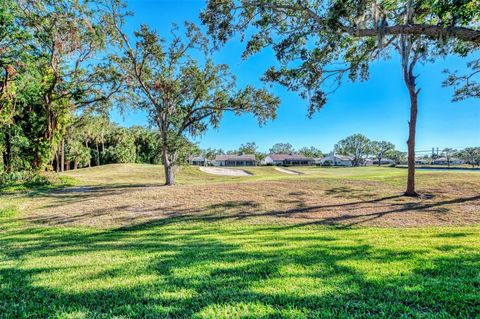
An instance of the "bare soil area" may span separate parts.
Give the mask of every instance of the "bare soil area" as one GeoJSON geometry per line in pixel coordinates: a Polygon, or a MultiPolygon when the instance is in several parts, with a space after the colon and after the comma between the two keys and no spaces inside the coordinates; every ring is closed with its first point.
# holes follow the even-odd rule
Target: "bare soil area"
{"type": "Polygon", "coordinates": [[[407,198],[402,196],[398,188],[374,181],[285,180],[197,185],[181,185],[173,187],[136,185],[128,186],[99,186],[70,188],[39,195],[23,207],[29,214],[25,217],[29,222],[58,225],[77,225],[101,227],[119,227],[150,222],[158,222],[167,223],[171,220],[185,219],[211,222],[227,220],[255,223],[279,223],[291,226],[298,225],[321,224],[348,227],[360,225],[386,227],[411,227],[480,224],[480,195],[473,189],[464,189],[452,188],[451,193],[447,184],[443,185],[442,192],[423,198],[407,198]]]}

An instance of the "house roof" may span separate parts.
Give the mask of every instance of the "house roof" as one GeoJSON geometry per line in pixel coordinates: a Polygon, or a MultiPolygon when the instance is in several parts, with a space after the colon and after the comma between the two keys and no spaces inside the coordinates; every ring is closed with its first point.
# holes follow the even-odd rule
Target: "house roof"
{"type": "Polygon", "coordinates": [[[216,161],[255,161],[255,155],[251,154],[244,154],[242,155],[216,155],[215,160],[216,161]]]}
{"type": "MultiPolygon", "coordinates": [[[[441,158],[437,158],[432,161],[445,161],[446,163],[447,159],[446,157],[439,157],[441,158]]],[[[460,159],[458,158],[450,157],[449,160],[450,162],[455,161],[460,161],[460,159]]]]}
{"type": "Polygon", "coordinates": [[[352,161],[353,159],[353,157],[343,155],[335,154],[334,156],[339,159],[343,161],[352,161]]]}
{"type": "Polygon", "coordinates": [[[300,154],[270,154],[268,155],[272,160],[276,161],[293,160],[307,161],[311,159],[300,154]]]}
{"type": "Polygon", "coordinates": [[[202,156],[190,156],[189,159],[191,161],[205,161],[206,159],[202,156]]]}

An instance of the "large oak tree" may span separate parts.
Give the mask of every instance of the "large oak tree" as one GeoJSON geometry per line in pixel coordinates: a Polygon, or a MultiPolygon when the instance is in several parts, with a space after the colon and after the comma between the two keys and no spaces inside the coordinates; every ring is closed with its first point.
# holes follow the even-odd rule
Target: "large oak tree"
{"type": "Polygon", "coordinates": [[[107,9],[110,13],[110,23],[117,35],[117,40],[121,49],[117,56],[111,57],[118,69],[125,73],[126,97],[123,101],[131,103],[149,112],[151,120],[159,130],[166,185],[175,185],[175,167],[178,161],[179,152],[186,146],[186,138],[201,135],[210,126],[217,126],[226,110],[238,114],[250,112],[257,118],[260,124],[273,117],[280,101],[264,89],[256,89],[251,86],[240,89],[236,88],[235,77],[231,74],[227,65],[214,63],[210,54],[211,48],[208,40],[193,23],[185,23],[185,34],[181,33],[180,28],[174,26],[171,32],[171,39],[168,41],[144,24],[130,38],[124,30],[125,13],[122,7],[113,2],[107,9]]]}
{"type": "Polygon", "coordinates": [[[465,55],[479,47],[480,33],[477,29],[480,6],[478,1],[390,0],[386,1],[368,0],[327,0],[210,0],[201,15],[202,21],[220,46],[238,33],[248,38],[244,58],[267,47],[272,47],[281,66],[271,68],[265,73],[264,80],[280,83],[291,90],[300,92],[301,96],[309,99],[309,115],[313,114],[326,103],[328,95],[347,77],[352,81],[368,79],[370,61],[386,58],[396,52],[400,55],[403,78],[409,94],[410,108],[408,147],[408,178],[405,196],[416,196],[415,183],[415,140],[419,90],[415,68],[418,64],[452,52],[465,55]]]}

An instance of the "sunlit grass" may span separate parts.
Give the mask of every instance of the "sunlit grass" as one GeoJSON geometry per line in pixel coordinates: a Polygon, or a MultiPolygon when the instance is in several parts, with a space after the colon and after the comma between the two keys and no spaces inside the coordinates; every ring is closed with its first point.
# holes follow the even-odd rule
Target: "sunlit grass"
{"type": "MultiPolygon", "coordinates": [[[[418,182],[421,189],[438,193],[438,199],[414,202],[396,198],[390,201],[368,202],[373,198],[399,193],[403,187],[406,170],[380,167],[356,168],[295,168],[305,174],[296,176],[283,174],[270,167],[248,168],[255,175],[247,177],[230,177],[205,174],[194,167],[184,167],[178,174],[179,188],[145,187],[162,183],[162,166],[128,164],[79,170],[62,174],[78,183],[79,192],[51,193],[49,189],[36,192],[3,194],[0,198],[0,318],[330,318],[476,318],[480,312],[480,225],[447,227],[421,227],[422,211],[415,211],[416,206],[464,198],[468,200],[457,204],[439,204],[432,216],[441,219],[465,209],[471,209],[462,217],[479,213],[475,207],[479,173],[445,172],[418,172],[418,182]],[[418,218],[417,228],[382,228],[315,224],[315,215],[307,211],[306,219],[299,213],[300,222],[289,221],[286,215],[261,217],[262,213],[284,213],[290,209],[300,210],[326,203],[333,208],[338,204],[342,214],[348,203],[361,202],[356,210],[371,209],[378,203],[380,211],[389,205],[414,208],[397,218],[418,218]],[[140,218],[142,213],[148,214],[162,204],[170,202],[178,206],[166,206],[167,213],[189,208],[192,212],[149,220],[140,218]],[[115,208],[104,215],[94,214],[106,207],[107,199],[113,208],[120,206],[126,211],[121,224],[115,208]],[[41,208],[45,211],[38,219],[27,219],[41,208]],[[94,192],[87,188],[95,185],[112,185],[94,192]],[[106,218],[108,223],[102,224],[100,218],[106,218]],[[51,223],[41,224],[44,217],[51,223]]],[[[155,214],[165,213],[160,208],[155,214]]]]}
{"type": "Polygon", "coordinates": [[[59,317],[64,318],[136,318],[141,317],[164,318],[283,318],[354,317],[364,318],[405,316],[423,318],[456,317],[472,318],[478,315],[480,304],[478,289],[480,282],[480,227],[397,229],[380,229],[368,228],[344,230],[324,227],[293,227],[263,226],[175,222],[142,225],[134,228],[106,232],[89,229],[36,227],[10,222],[12,212],[2,215],[2,221],[7,221],[1,231],[0,278],[0,312],[3,318],[59,317]]]}

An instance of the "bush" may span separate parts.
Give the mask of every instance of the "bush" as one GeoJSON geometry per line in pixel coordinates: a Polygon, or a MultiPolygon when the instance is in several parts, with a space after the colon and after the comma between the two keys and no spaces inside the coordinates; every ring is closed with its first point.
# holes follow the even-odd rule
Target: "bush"
{"type": "Polygon", "coordinates": [[[23,185],[27,187],[35,187],[49,185],[50,183],[49,179],[45,176],[33,171],[20,171],[16,172],[4,173],[0,174],[0,188],[3,188],[18,185],[23,185]]]}

